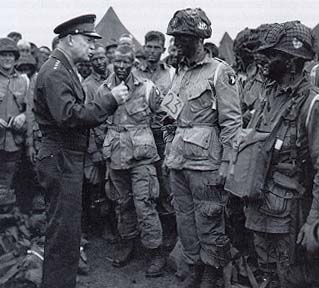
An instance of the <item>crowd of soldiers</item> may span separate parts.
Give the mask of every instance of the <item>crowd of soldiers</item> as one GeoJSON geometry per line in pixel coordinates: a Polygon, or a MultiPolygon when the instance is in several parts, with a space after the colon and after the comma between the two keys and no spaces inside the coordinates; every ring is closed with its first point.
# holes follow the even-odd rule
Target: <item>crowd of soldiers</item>
{"type": "MultiPolygon", "coordinates": [[[[104,46],[98,41],[101,37],[95,30],[95,15],[84,15],[65,22],[56,27],[51,51],[46,45],[39,48],[23,39],[20,33],[13,32],[0,40],[0,212],[2,224],[11,217],[3,217],[13,213],[20,224],[35,215],[46,213],[45,230],[38,220],[38,233],[31,234],[38,239],[45,234],[42,280],[35,283],[43,288],[76,287],[76,273],[89,273],[89,263],[83,263],[83,242],[94,232],[113,245],[112,266],[119,268],[127,265],[134,254],[134,248],[142,246],[146,254],[145,277],[162,277],[169,253],[177,263],[178,288],[239,287],[268,287],[272,288],[319,287],[319,193],[318,189],[319,135],[316,123],[319,111],[317,48],[311,30],[299,21],[265,24],[255,28],[246,28],[238,33],[233,46],[235,61],[233,67],[218,58],[218,48],[207,40],[212,34],[211,22],[202,9],[178,10],[169,22],[166,34],[171,36],[167,57],[163,59],[166,37],[161,31],[149,31],[145,36],[143,50],[136,51],[132,35],[126,34],[104,46]]],[[[5,224],[1,229],[0,282],[12,278],[4,256],[19,249],[18,236],[13,238],[14,245],[3,245],[9,230],[5,224]]],[[[19,225],[22,234],[31,236],[19,225]]],[[[38,255],[28,245],[29,253],[38,255]]]]}

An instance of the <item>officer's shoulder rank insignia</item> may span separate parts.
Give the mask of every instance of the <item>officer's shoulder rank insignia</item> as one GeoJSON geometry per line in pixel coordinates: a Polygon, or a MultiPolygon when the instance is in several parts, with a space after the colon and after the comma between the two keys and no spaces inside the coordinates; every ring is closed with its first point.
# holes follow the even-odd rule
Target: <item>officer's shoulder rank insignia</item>
{"type": "Polygon", "coordinates": [[[229,84],[233,86],[234,84],[235,86],[236,80],[236,75],[233,73],[229,73],[228,76],[228,80],[229,84]]]}
{"type": "Polygon", "coordinates": [[[59,67],[60,63],[59,59],[58,61],[57,59],[56,62],[54,64],[53,69],[55,70],[59,67]]]}

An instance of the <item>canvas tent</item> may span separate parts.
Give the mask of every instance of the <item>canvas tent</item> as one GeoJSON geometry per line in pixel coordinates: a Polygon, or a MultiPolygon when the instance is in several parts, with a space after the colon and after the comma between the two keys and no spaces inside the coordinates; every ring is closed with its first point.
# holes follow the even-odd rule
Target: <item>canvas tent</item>
{"type": "Polygon", "coordinates": [[[233,50],[233,41],[229,34],[226,31],[220,42],[219,49],[219,57],[225,60],[228,64],[232,65],[235,61],[233,50]]]}
{"type": "Polygon", "coordinates": [[[135,48],[137,49],[141,49],[142,47],[141,45],[122,23],[116,14],[113,8],[111,7],[110,7],[96,27],[97,32],[102,36],[103,36],[103,39],[99,40],[102,45],[106,45],[115,40],[117,41],[122,34],[130,34],[134,37],[133,42],[134,40],[135,48]]]}

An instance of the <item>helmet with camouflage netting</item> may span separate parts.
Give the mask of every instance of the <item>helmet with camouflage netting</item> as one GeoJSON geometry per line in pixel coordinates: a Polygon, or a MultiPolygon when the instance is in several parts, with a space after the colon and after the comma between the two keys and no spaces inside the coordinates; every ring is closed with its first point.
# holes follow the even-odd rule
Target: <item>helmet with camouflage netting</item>
{"type": "Polygon", "coordinates": [[[292,56],[300,58],[306,61],[312,60],[314,56],[314,46],[315,40],[310,28],[309,28],[298,21],[290,21],[280,24],[273,24],[271,28],[268,32],[264,40],[266,42],[257,50],[262,51],[260,50],[272,49],[286,53],[292,56]]]}
{"type": "Polygon", "coordinates": [[[212,32],[211,23],[209,19],[203,10],[199,8],[192,9],[188,7],[187,9],[179,10],[175,13],[173,17],[170,21],[168,25],[167,32],[168,35],[176,36],[177,35],[187,35],[194,36],[200,38],[207,38],[211,37],[212,32]]]}

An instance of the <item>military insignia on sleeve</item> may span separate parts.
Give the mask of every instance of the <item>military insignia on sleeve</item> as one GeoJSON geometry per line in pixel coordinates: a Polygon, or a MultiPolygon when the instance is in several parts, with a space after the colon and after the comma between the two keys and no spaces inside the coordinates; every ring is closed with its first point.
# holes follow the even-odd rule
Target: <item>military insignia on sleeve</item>
{"type": "Polygon", "coordinates": [[[229,84],[233,86],[234,84],[235,86],[236,80],[236,75],[232,73],[228,74],[228,80],[229,84]]]}

